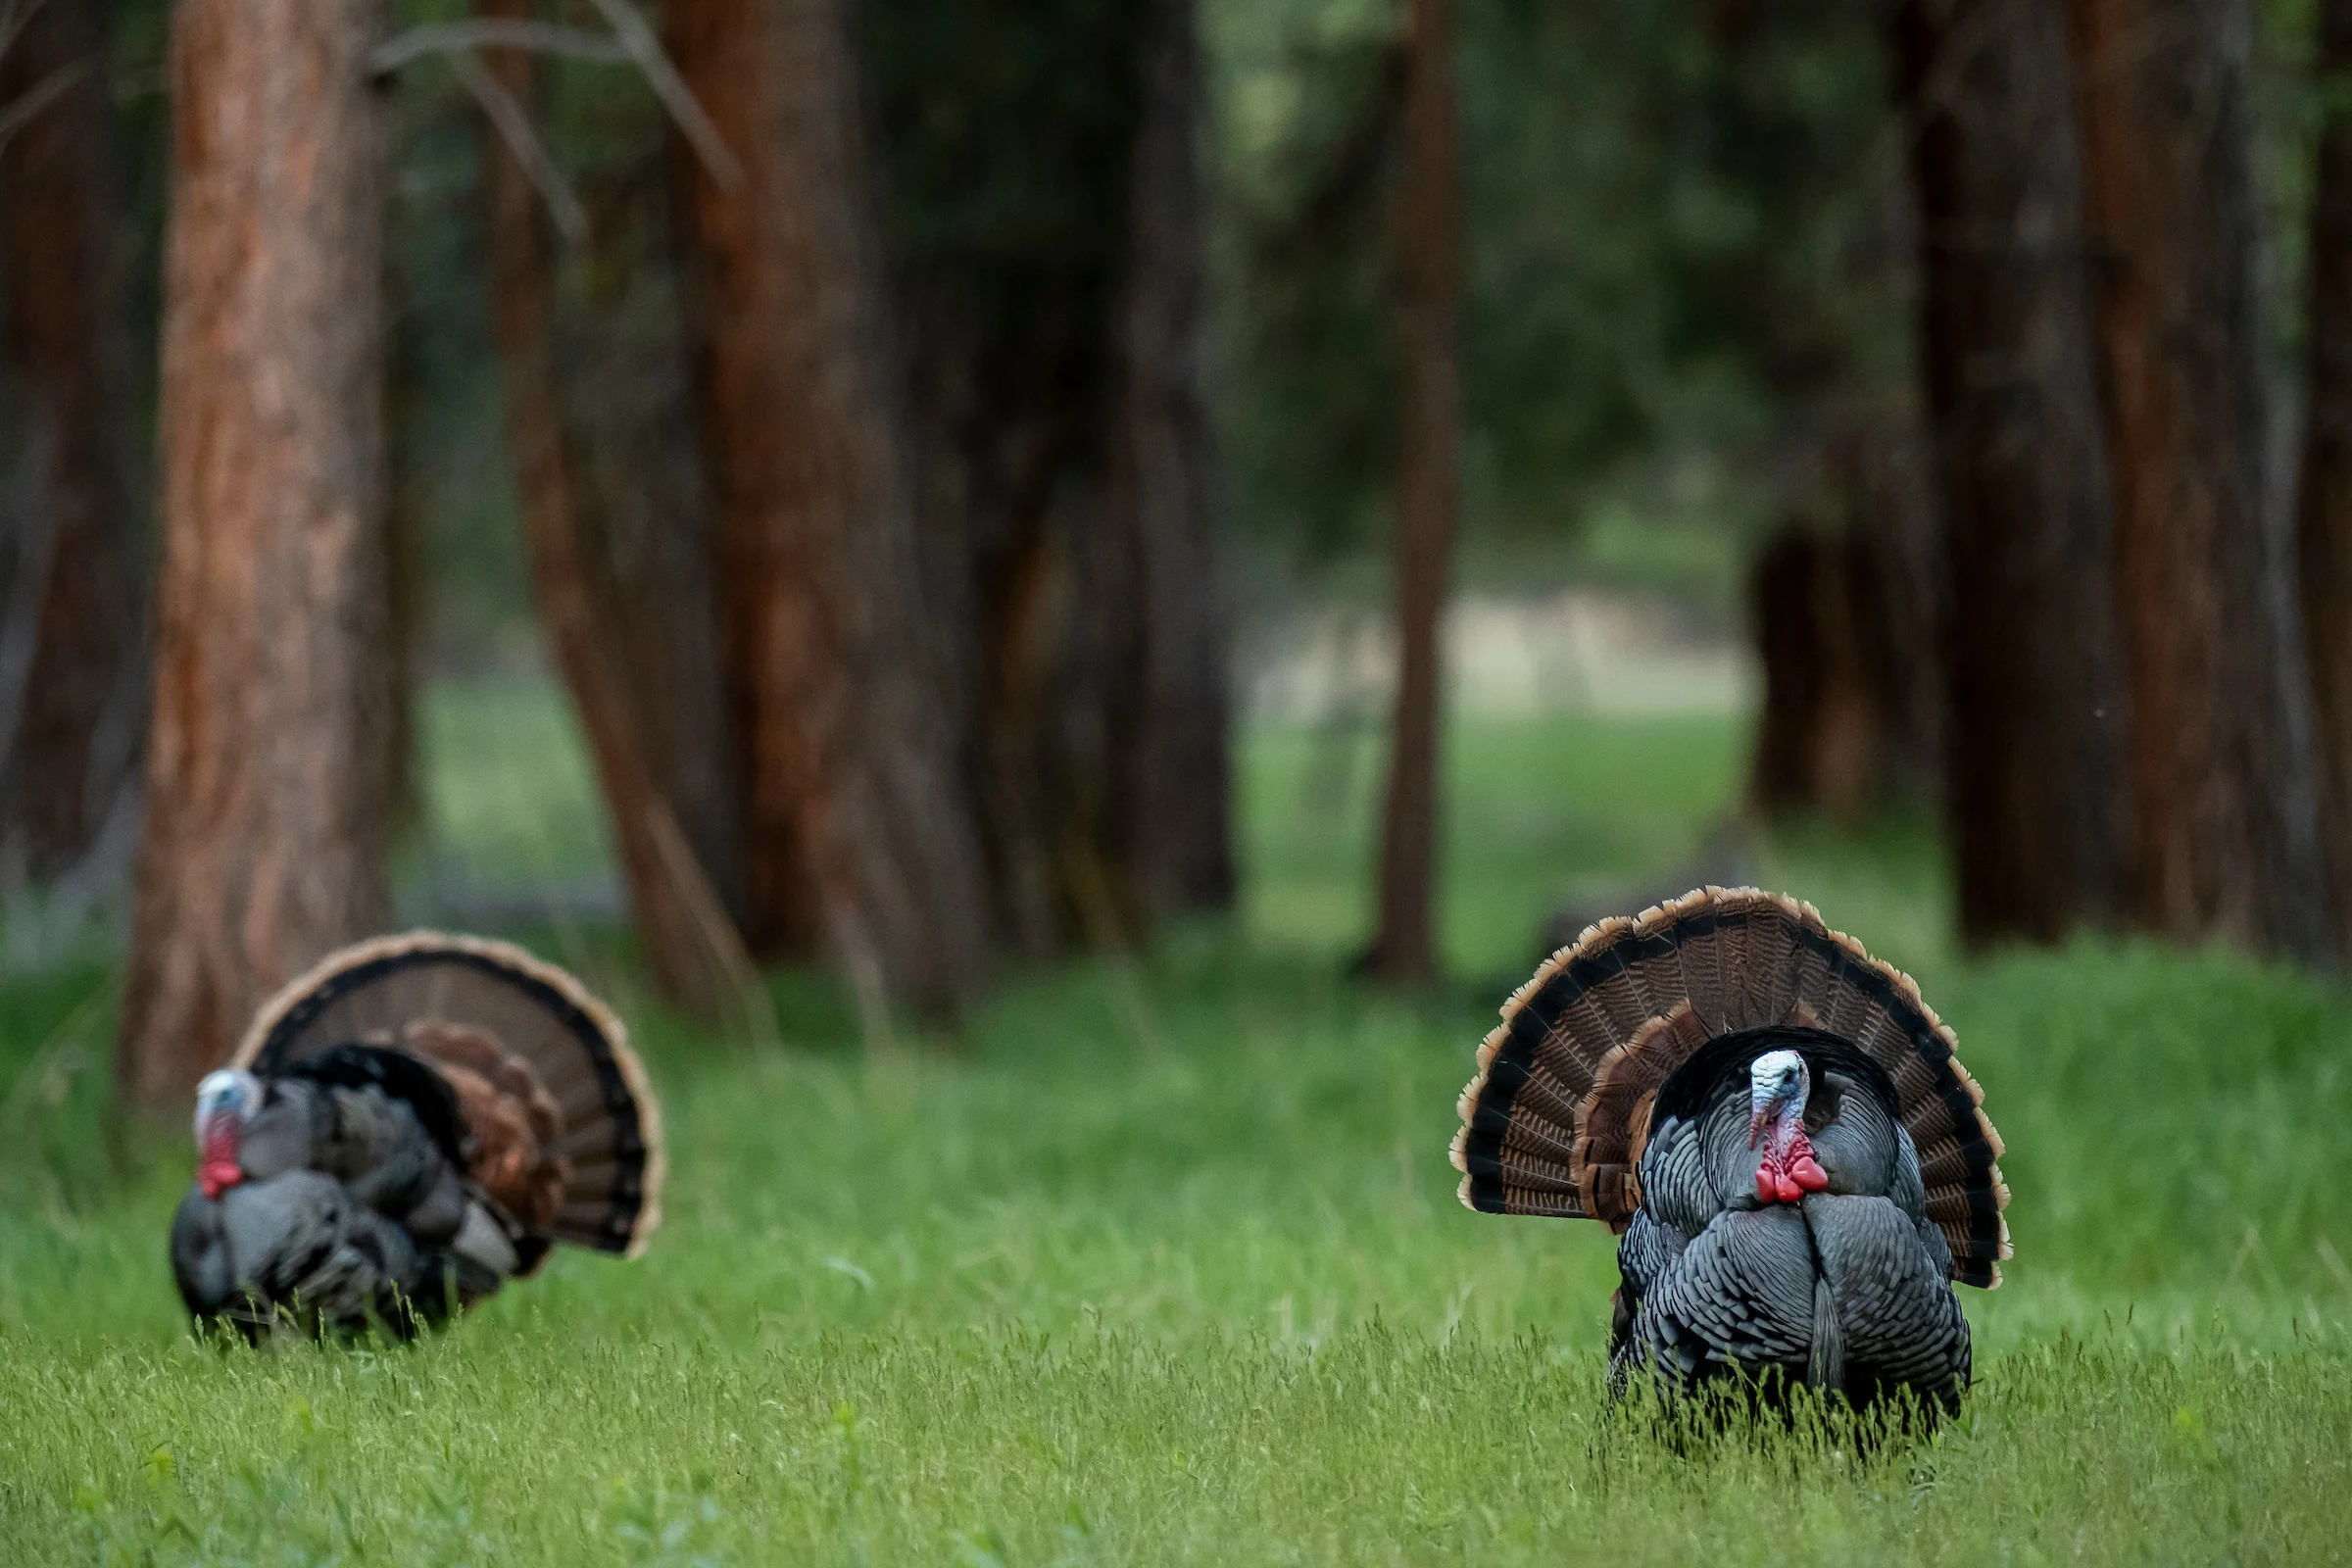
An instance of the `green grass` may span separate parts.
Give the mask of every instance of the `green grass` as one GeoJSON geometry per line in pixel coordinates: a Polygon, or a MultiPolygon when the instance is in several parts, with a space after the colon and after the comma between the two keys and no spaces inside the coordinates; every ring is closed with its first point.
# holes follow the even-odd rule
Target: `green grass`
{"type": "MultiPolygon", "coordinates": [[[[1926,1444],[1857,1446],[1840,1432],[1740,1434],[1681,1455],[1606,1410],[1599,1386],[1612,1249],[1594,1228],[1466,1214],[1444,1160],[1455,1095],[1548,890],[1567,877],[1674,861],[1734,789],[1740,739],[1729,723],[1569,720],[1455,734],[1447,950],[1465,983],[1414,1002],[1366,995],[1340,976],[1360,930],[1368,776],[1341,788],[1304,735],[1252,741],[1245,796],[1252,883],[1241,921],[1178,933],[1134,973],[1092,964],[1010,981],[958,1040],[863,1060],[839,999],[806,976],[778,982],[792,1050],[758,1056],[632,1003],[672,1128],[669,1222],[641,1264],[568,1255],[426,1345],[223,1354],[188,1341],[163,1264],[163,1229],[189,1156],[106,1141],[99,1118],[108,975],[88,968],[11,982],[0,1001],[0,1560],[256,1563],[731,1563],[2325,1561],[2352,1553],[2352,1008],[2332,986],[2228,957],[2125,945],[1963,964],[1944,942],[1936,858],[1915,831],[1782,836],[1769,872],[1907,966],[1954,1024],[2007,1139],[2019,1257],[2002,1292],[1968,1294],[1981,1378],[1962,1419],[1926,1444]]],[[[495,728],[468,766],[572,835],[583,807],[496,769],[495,728]]],[[[634,998],[605,940],[576,933],[560,946],[634,998]]]]}

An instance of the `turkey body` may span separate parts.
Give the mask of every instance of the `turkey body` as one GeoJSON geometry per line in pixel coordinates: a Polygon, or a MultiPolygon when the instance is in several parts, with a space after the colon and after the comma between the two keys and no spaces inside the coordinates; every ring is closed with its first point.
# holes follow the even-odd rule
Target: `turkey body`
{"type": "Polygon", "coordinates": [[[504,944],[423,932],[361,945],[332,956],[266,1006],[228,1068],[208,1077],[199,1094],[200,1175],[175,1211],[169,1243],[181,1300],[199,1321],[223,1321],[253,1340],[289,1326],[312,1333],[381,1328],[404,1337],[535,1270],[557,1241],[633,1256],[658,1222],[662,1160],[658,1109],[616,1019],[564,973],[504,944]]]}
{"type": "Polygon", "coordinates": [[[1671,1399],[1725,1379],[1761,1387],[1770,1397],[1803,1386],[1864,1405],[1895,1395],[1948,1410],[1971,1378],[1971,1335],[1954,1285],[1996,1288],[2009,1248],[2000,1139],[1983,1110],[1983,1093],[1955,1056],[1956,1041],[1908,980],[1825,924],[1812,906],[1756,890],[1706,888],[1631,917],[1601,921],[1548,960],[1504,1006],[1458,1104],[1462,1125],[1451,1150],[1464,1204],[1481,1212],[1600,1220],[1621,1236],[1609,1363],[1613,1390],[1645,1379],[1671,1399]]]}
{"type": "Polygon", "coordinates": [[[1903,1387],[1949,1408],[1971,1376],[1971,1336],[1950,1282],[1954,1261],[1943,1234],[1929,1218],[1917,1152],[1885,1073],[1850,1047],[1815,1030],[1763,1028],[1690,1064],[1691,1082],[1669,1081],[1660,1094],[1638,1177],[1639,1200],[1618,1247],[1621,1280],[1610,1350],[1613,1387],[1646,1371],[1683,1392],[1726,1375],[1839,1393],[1860,1406],[1903,1387]],[[1806,1059],[1815,1087],[1803,1123],[1828,1186],[1791,1203],[1759,1200],[1751,1136],[1749,1067],[1757,1055],[1792,1049],[1806,1059]]]}
{"type": "MultiPolygon", "coordinates": [[[[225,1318],[253,1335],[280,1310],[319,1326],[355,1332],[374,1321],[404,1332],[489,1294],[519,1269],[527,1236],[518,1222],[466,1175],[463,1145],[444,1149],[411,1102],[373,1083],[353,1087],[293,1074],[260,1081],[264,1101],[247,1125],[240,1152],[241,1178],[215,1196],[192,1186],[174,1214],[171,1251],[182,1299],[198,1318],[225,1318]]],[[[411,1057],[405,1074],[381,1048],[346,1047],[326,1059],[330,1069],[367,1062],[395,1081],[424,1068],[411,1057]]]]}

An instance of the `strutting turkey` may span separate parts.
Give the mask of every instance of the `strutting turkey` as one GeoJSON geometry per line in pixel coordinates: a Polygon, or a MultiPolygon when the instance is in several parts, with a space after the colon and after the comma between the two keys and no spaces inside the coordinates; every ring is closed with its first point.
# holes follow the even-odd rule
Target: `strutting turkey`
{"type": "Polygon", "coordinates": [[[1970,1334],[1951,1283],[1996,1288],[2009,1250],[2000,1142],[1946,1029],[1907,978],[1826,926],[1813,906],[1752,889],[1706,888],[1629,918],[1602,920],[1553,956],[1506,1004],[1459,1103],[1462,1125],[1451,1149],[1465,1205],[1491,1213],[1597,1218],[1621,1236],[1610,1365],[1614,1390],[1648,1372],[1670,1397],[1726,1377],[1839,1393],[1859,1407],[1901,1389],[1947,1409],[1970,1380],[1970,1334]]]}
{"type": "Polygon", "coordinates": [[[170,1254],[181,1297],[199,1320],[224,1319],[255,1340],[283,1323],[352,1332],[375,1323],[403,1336],[537,1269],[555,1241],[635,1257],[659,1223],[663,1161],[658,1107],[618,1019],[570,975],[508,944],[426,932],[368,941],[332,955],[263,1006],[227,1066],[200,1084],[195,1123],[199,1175],[173,1217],[170,1254]]]}

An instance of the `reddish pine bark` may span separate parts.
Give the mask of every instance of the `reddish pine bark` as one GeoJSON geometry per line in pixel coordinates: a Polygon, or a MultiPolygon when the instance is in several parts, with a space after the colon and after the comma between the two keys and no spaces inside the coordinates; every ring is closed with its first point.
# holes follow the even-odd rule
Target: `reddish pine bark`
{"type": "Polygon", "coordinates": [[[124,729],[138,692],[130,505],[120,431],[127,421],[117,352],[120,294],[113,256],[121,197],[113,159],[114,116],[103,67],[105,16],[97,0],[53,0],[33,11],[0,60],[0,106],[46,100],[0,152],[0,199],[4,199],[9,346],[29,397],[28,436],[42,444],[40,504],[19,553],[20,568],[41,576],[33,653],[8,739],[7,830],[22,839],[29,870],[43,879],[66,871],[88,851],[134,760],[129,747],[105,741],[124,729]]]}
{"type": "Polygon", "coordinates": [[[374,0],[182,0],[174,15],[171,64],[174,137],[163,352],[163,564],[142,844],[117,1067],[119,1088],[134,1104],[168,1105],[220,1059],[267,993],[334,946],[376,929],[385,914],[384,837],[392,768],[385,531],[381,302],[383,134],[363,59],[386,21],[374,0]]]}
{"type": "Polygon", "coordinates": [[[1935,433],[1952,596],[1947,808],[1953,838],[1960,926],[1967,941],[2055,940],[2076,924],[2113,922],[2122,912],[2132,815],[2124,769],[2124,679],[2098,375],[2098,338],[2065,16],[2037,0],[1908,0],[1900,28],[1921,232],[1924,363],[1935,433]]]}
{"type": "MultiPolygon", "coordinates": [[[[720,1017],[756,978],[736,931],[649,762],[647,730],[615,655],[614,631],[626,622],[624,596],[591,521],[558,379],[554,329],[554,277],[541,197],[524,167],[495,130],[485,126],[482,176],[490,266],[493,324],[506,383],[506,416],[537,596],[550,641],[590,743],[649,971],[664,996],[706,1017],[720,1017]]],[[[506,49],[485,62],[492,77],[527,116],[537,101],[538,61],[527,53],[506,49]]],[[[534,0],[484,0],[479,14],[491,19],[529,19],[534,0]]]]}
{"type": "Polygon", "coordinates": [[[1439,642],[1460,489],[1460,395],[1456,333],[1460,280],[1459,132],[1451,0],[1412,0],[1404,114],[1404,154],[1399,237],[1404,391],[1403,449],[1398,477],[1396,572],[1401,662],[1392,736],[1392,759],[1381,844],[1378,927],[1370,956],[1372,973],[1394,982],[1426,979],[1437,971],[1434,926],[1438,816],[1439,642]]]}
{"type": "Polygon", "coordinates": [[[774,950],[818,935],[844,963],[871,1011],[886,989],[934,1004],[953,1002],[980,980],[988,944],[986,888],[942,685],[943,636],[924,590],[915,538],[908,449],[892,373],[884,277],[845,0],[679,0],[665,9],[673,60],[743,169],[732,183],[698,162],[689,173],[691,228],[703,284],[698,336],[706,422],[716,485],[718,586],[737,724],[746,759],[748,898],[755,941],[774,950]]]}
{"type": "Polygon", "coordinates": [[[2103,256],[2102,321],[2109,447],[2131,722],[2128,763],[2135,830],[2132,913],[2145,926],[2185,938],[2223,937],[2255,948],[2310,950],[2323,927],[2307,754],[2300,743],[2302,694],[2286,596],[2277,591],[2262,504],[2265,422],[2257,284],[2257,228],[2247,107],[2251,22],[2247,0],[2072,0],[2084,176],[2094,233],[2103,256]]]}
{"type": "MultiPolygon", "coordinates": [[[[2339,936],[2352,938],[2352,112],[2331,103],[2322,128],[2311,223],[2309,294],[2309,400],[2297,522],[2303,627],[2314,697],[2322,829],[2330,901],[2339,936]]],[[[2352,0],[2326,0],[2321,13],[2318,69],[2322,80],[2340,81],[2352,68],[2352,0]]]]}

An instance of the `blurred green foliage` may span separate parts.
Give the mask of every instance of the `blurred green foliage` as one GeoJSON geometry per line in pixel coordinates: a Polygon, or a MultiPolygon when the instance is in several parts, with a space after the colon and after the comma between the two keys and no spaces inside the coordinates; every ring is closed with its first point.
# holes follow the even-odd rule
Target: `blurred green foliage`
{"type": "MultiPolygon", "coordinates": [[[[1743,539],[1782,508],[1818,503],[1820,444],[1908,402],[1911,325],[1902,142],[1878,7],[1767,1],[1660,5],[1622,0],[1573,7],[1499,0],[1460,7],[1468,271],[1463,342],[1468,429],[1468,545],[1474,579],[1577,566],[1723,598],[1737,577],[1743,539]]],[[[1225,420],[1243,531],[1310,561],[1358,555],[1381,544],[1395,436],[1388,172],[1393,162],[1401,9],[1376,0],[1208,0],[1222,216],[1217,242],[1225,420]]]]}

